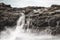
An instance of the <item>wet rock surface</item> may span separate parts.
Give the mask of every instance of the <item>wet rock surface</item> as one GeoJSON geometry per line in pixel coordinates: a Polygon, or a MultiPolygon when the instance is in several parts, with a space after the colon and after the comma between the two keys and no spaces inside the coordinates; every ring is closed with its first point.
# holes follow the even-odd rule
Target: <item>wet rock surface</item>
{"type": "Polygon", "coordinates": [[[60,34],[59,30],[60,32],[60,5],[53,5],[50,7],[32,7],[18,8],[13,8],[9,5],[3,4],[5,3],[0,3],[0,31],[4,30],[7,25],[7,27],[11,27],[15,26],[18,19],[21,15],[20,14],[20,13],[24,13],[25,15],[25,23],[26,21],[25,25],[26,23],[25,27],[26,25],[25,29],[29,28],[30,29],[36,29],[41,30],[45,30],[45,29],[50,27],[51,33],[52,35],[56,35],[60,34]]]}

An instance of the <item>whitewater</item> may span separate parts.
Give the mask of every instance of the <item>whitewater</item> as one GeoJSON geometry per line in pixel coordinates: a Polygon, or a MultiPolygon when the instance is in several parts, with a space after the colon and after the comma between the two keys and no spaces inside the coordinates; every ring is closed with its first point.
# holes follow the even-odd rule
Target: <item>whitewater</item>
{"type": "Polygon", "coordinates": [[[35,34],[30,32],[30,29],[24,30],[23,28],[25,24],[25,17],[24,13],[19,13],[23,16],[19,16],[21,17],[17,20],[17,23],[15,27],[17,28],[13,29],[15,28],[6,28],[6,30],[1,32],[0,36],[0,40],[60,40],[59,36],[53,36],[49,34],[48,34],[45,32],[44,31],[42,32],[47,34],[41,35],[42,34],[38,35],[35,34]]]}

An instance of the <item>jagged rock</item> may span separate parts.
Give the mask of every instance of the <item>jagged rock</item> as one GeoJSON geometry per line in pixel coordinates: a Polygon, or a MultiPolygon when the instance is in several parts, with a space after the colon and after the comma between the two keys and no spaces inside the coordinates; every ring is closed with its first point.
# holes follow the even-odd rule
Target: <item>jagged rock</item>
{"type": "Polygon", "coordinates": [[[5,3],[0,3],[0,31],[4,30],[5,28],[5,26],[10,27],[11,27],[15,26],[17,21],[20,16],[20,12],[21,14],[23,12],[25,15],[25,20],[26,24],[25,22],[26,26],[25,28],[26,30],[29,26],[30,29],[35,29],[44,30],[48,27],[50,27],[51,31],[52,30],[51,34],[54,35],[60,34],[59,30],[60,32],[60,5],[52,5],[52,6],[48,8],[49,7],[32,7],[18,8],[13,8],[9,5],[3,4],[5,3]],[[29,21],[29,24],[26,22],[29,21]],[[58,27],[57,28],[57,26],[58,26],[58,27]]]}

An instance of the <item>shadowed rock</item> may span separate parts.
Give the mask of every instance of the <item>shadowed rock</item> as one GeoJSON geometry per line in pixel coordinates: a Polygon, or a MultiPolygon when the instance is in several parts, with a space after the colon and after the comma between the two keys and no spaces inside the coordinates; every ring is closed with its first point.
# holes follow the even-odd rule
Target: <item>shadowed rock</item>
{"type": "Polygon", "coordinates": [[[13,8],[9,5],[3,4],[5,3],[0,3],[0,31],[4,30],[5,28],[5,26],[10,27],[11,27],[15,26],[17,21],[20,16],[20,13],[24,13],[25,15],[25,23],[26,21],[25,26],[26,26],[25,29],[30,28],[28,29],[33,29],[44,30],[48,27],[50,27],[51,31],[52,30],[51,34],[54,35],[60,34],[59,30],[60,32],[60,24],[59,20],[60,22],[60,5],[53,5],[50,7],[32,7],[18,8],[13,8]],[[30,24],[27,23],[28,21],[29,23],[30,24]],[[59,24],[57,23],[59,22],[59,24]],[[58,26],[58,27],[57,28],[57,26],[58,26]],[[54,32],[54,30],[55,30],[55,31],[54,32]]]}

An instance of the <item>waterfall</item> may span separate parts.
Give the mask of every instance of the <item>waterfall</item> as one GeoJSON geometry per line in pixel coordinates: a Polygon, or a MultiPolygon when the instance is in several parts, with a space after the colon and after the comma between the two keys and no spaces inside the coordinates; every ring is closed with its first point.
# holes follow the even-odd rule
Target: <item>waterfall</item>
{"type": "Polygon", "coordinates": [[[22,29],[24,25],[25,21],[25,17],[24,13],[21,13],[22,16],[18,19],[16,27],[16,29],[14,30],[15,31],[11,33],[12,37],[8,40],[15,40],[20,33],[22,35],[21,31],[22,33],[23,31],[23,29],[22,29]]]}
{"type": "Polygon", "coordinates": [[[22,16],[18,19],[18,21],[17,21],[16,29],[15,30],[12,30],[11,29],[9,30],[9,28],[6,31],[4,31],[1,33],[2,38],[1,38],[1,40],[15,40],[18,35],[19,35],[19,32],[23,32],[23,29],[22,29],[24,25],[24,22],[25,22],[25,16],[24,13],[21,13],[22,16]],[[6,33],[6,31],[9,32],[11,34],[7,35],[8,33],[6,33]],[[2,36],[2,35],[4,35],[4,36],[2,36]],[[2,33],[3,33],[3,34],[2,33]],[[5,34],[5,35],[4,34],[5,34]]]}
{"type": "Polygon", "coordinates": [[[23,28],[25,23],[25,17],[24,13],[21,13],[22,17],[21,15],[20,17],[17,21],[17,24],[15,30],[11,30],[11,28],[7,28],[7,30],[2,32],[0,38],[0,40],[58,40],[58,39],[51,35],[39,35],[33,34],[29,32],[25,32],[23,28]]]}

